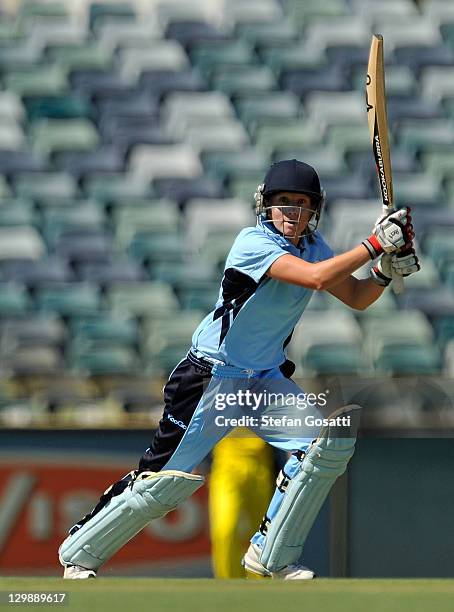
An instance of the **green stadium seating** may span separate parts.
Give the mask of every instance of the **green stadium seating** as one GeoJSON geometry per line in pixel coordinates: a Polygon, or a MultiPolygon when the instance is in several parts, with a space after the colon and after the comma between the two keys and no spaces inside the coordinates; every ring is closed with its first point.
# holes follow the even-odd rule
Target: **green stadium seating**
{"type": "Polygon", "coordinates": [[[258,45],[282,44],[286,42],[295,41],[298,35],[298,31],[295,25],[288,18],[283,18],[276,22],[250,23],[237,23],[235,31],[238,38],[246,40],[249,44],[258,45]]]}
{"type": "Polygon", "coordinates": [[[15,151],[24,150],[26,142],[22,129],[18,124],[10,123],[0,123],[0,150],[15,151]]]}
{"type": "Polygon", "coordinates": [[[58,199],[61,200],[73,198],[77,195],[77,186],[75,181],[71,175],[61,172],[47,172],[45,173],[20,173],[14,180],[14,188],[15,194],[19,197],[33,199],[45,199],[46,201],[58,199]]]}
{"type": "Polygon", "coordinates": [[[48,153],[52,153],[58,151],[89,151],[95,149],[99,142],[99,137],[97,131],[92,122],[86,119],[69,119],[65,120],[49,119],[43,119],[35,121],[31,129],[31,137],[33,146],[36,150],[48,153]]]}
{"type": "Polygon", "coordinates": [[[7,198],[11,196],[11,191],[9,186],[4,176],[0,175],[0,198],[7,198]]]}
{"type": "Polygon", "coordinates": [[[25,225],[21,225],[14,227],[0,227],[0,260],[17,259],[38,260],[45,254],[45,245],[40,235],[34,227],[25,225]]]}
{"type": "MultiPolygon", "coordinates": [[[[12,226],[33,225],[37,222],[37,218],[32,202],[25,200],[16,200],[13,199],[9,200],[4,200],[0,201],[0,226],[12,226]]],[[[0,193],[2,198],[8,195],[1,192],[1,181],[0,183],[0,193]]]]}
{"type": "Polygon", "coordinates": [[[129,173],[108,173],[104,174],[98,173],[85,179],[84,184],[84,190],[88,197],[93,198],[101,202],[112,202],[119,206],[131,204],[138,201],[144,202],[144,199],[152,195],[152,188],[149,182],[143,177],[129,173]]]}
{"type": "Polygon", "coordinates": [[[169,373],[181,359],[185,356],[191,345],[191,339],[194,332],[203,317],[203,312],[197,311],[188,311],[179,313],[178,317],[153,319],[146,321],[144,325],[141,346],[141,350],[145,357],[160,365],[169,373]]]}
{"type": "Polygon", "coordinates": [[[38,95],[58,95],[68,92],[68,87],[66,71],[62,66],[56,65],[44,66],[42,67],[38,66],[31,69],[13,72],[8,72],[4,77],[4,86],[10,91],[19,95],[25,96],[38,95]]]}
{"type": "Polygon", "coordinates": [[[132,237],[138,233],[147,232],[151,234],[163,232],[167,234],[174,233],[178,233],[180,221],[179,212],[177,206],[174,202],[166,200],[149,201],[149,206],[133,206],[117,207],[114,212],[114,221],[116,238],[119,245],[124,245],[129,243],[132,237]]]}
{"type": "Polygon", "coordinates": [[[241,151],[236,152],[208,152],[203,155],[203,163],[205,171],[213,175],[222,180],[233,177],[248,177],[252,175],[254,177],[260,174],[264,175],[269,164],[269,158],[265,153],[254,148],[245,148],[241,151]]]}
{"type": "Polygon", "coordinates": [[[134,351],[126,347],[108,343],[105,344],[93,342],[88,344],[82,348],[75,348],[71,350],[68,356],[68,363],[70,368],[77,372],[93,375],[125,375],[132,374],[139,366],[139,362],[134,351]]]}
{"type": "Polygon", "coordinates": [[[307,120],[295,119],[293,120],[279,120],[268,123],[258,128],[255,135],[256,145],[259,149],[271,154],[277,149],[283,149],[296,148],[303,143],[306,145],[315,145],[320,143],[322,138],[319,127],[307,120]]]}
{"type": "Polygon", "coordinates": [[[451,65],[444,67],[429,67],[424,69],[420,78],[421,88],[422,94],[427,98],[435,98],[436,100],[440,100],[446,97],[450,97],[454,96],[454,72],[451,65]]]}
{"type": "Polygon", "coordinates": [[[145,232],[136,232],[127,246],[129,252],[133,257],[146,263],[166,262],[170,265],[179,265],[184,261],[186,254],[186,249],[180,235],[174,232],[168,233],[145,232]]]}
{"type": "Polygon", "coordinates": [[[106,306],[110,308],[114,314],[120,314],[130,316],[157,316],[168,315],[177,312],[179,308],[178,301],[172,289],[168,284],[157,281],[151,281],[142,283],[116,283],[109,288],[106,295],[106,306]]]}
{"type": "Polygon", "coordinates": [[[0,288],[0,317],[18,317],[26,313],[31,308],[31,300],[24,286],[16,283],[1,283],[0,288]]]}
{"type": "Polygon", "coordinates": [[[245,23],[268,23],[273,24],[279,21],[282,17],[282,9],[278,0],[248,0],[248,3],[241,0],[230,0],[225,8],[226,19],[236,24],[245,23]]]}
{"type": "Polygon", "coordinates": [[[279,75],[284,71],[288,70],[309,69],[315,70],[324,68],[327,64],[327,58],[324,50],[317,47],[310,47],[305,43],[299,41],[295,41],[286,45],[278,44],[270,44],[263,48],[260,54],[266,64],[272,68],[275,73],[279,75]]]}
{"type": "Polygon", "coordinates": [[[0,91],[0,121],[2,122],[10,121],[15,123],[21,121],[24,117],[25,114],[23,105],[20,97],[12,92],[8,91],[0,91]]]}
{"type": "Polygon", "coordinates": [[[191,58],[193,64],[205,73],[209,73],[214,69],[224,65],[247,65],[254,62],[254,55],[252,46],[245,41],[241,40],[235,40],[233,41],[227,41],[203,42],[195,45],[190,54],[191,58]]]}
{"type": "Polygon", "coordinates": [[[421,154],[421,164],[426,172],[442,179],[446,177],[454,176],[454,144],[443,147],[437,147],[433,150],[424,150],[421,154]]]}
{"type": "Polygon", "coordinates": [[[454,122],[444,119],[427,121],[427,119],[418,121],[406,121],[399,130],[399,143],[406,149],[414,152],[422,148],[426,145],[440,144],[441,145],[454,145],[454,122]]]}
{"type": "Polygon", "coordinates": [[[111,53],[98,45],[90,44],[79,45],[62,44],[60,45],[53,45],[48,49],[47,54],[54,63],[61,66],[67,70],[105,70],[107,71],[112,69],[113,61],[111,53]]]}
{"type": "Polygon", "coordinates": [[[298,0],[286,0],[285,7],[290,18],[296,21],[298,25],[306,25],[311,21],[319,17],[327,17],[347,15],[351,13],[347,0],[305,0],[305,3],[298,0]]]}
{"type": "Polygon", "coordinates": [[[370,150],[370,139],[366,122],[362,125],[357,124],[337,125],[333,125],[328,128],[327,133],[327,142],[344,153],[350,152],[370,150]]]}
{"type": "Polygon", "coordinates": [[[62,316],[79,316],[94,315],[98,314],[100,305],[100,295],[98,287],[87,283],[73,283],[71,284],[62,284],[38,289],[36,296],[36,304],[39,311],[56,313],[62,316]]]}
{"type": "Polygon", "coordinates": [[[108,342],[134,346],[138,340],[138,330],[136,322],[132,319],[108,316],[105,313],[101,316],[86,318],[73,318],[69,325],[69,331],[75,343],[80,345],[84,342],[89,341],[104,341],[108,342]]]}
{"type": "Polygon", "coordinates": [[[176,41],[167,40],[169,41],[157,41],[152,43],[146,48],[125,48],[120,51],[119,63],[120,67],[120,72],[128,81],[136,81],[144,71],[172,71],[176,72],[181,71],[187,68],[189,63],[183,47],[176,41]]]}
{"type": "Polygon", "coordinates": [[[425,376],[439,373],[441,368],[441,356],[439,350],[434,346],[417,346],[410,344],[409,346],[401,345],[386,346],[381,352],[374,365],[378,371],[394,375],[415,375],[420,374],[425,376]]]}
{"type": "Polygon", "coordinates": [[[398,206],[411,205],[409,206],[430,204],[432,202],[439,206],[441,198],[440,180],[436,177],[432,175],[423,173],[394,173],[393,178],[395,200],[398,206]]]}
{"type": "Polygon", "coordinates": [[[215,89],[220,90],[231,96],[236,96],[248,94],[258,94],[262,95],[263,92],[268,92],[276,88],[276,82],[274,76],[270,68],[266,66],[259,66],[255,65],[249,66],[222,67],[215,70],[212,80],[212,84],[215,89]]]}

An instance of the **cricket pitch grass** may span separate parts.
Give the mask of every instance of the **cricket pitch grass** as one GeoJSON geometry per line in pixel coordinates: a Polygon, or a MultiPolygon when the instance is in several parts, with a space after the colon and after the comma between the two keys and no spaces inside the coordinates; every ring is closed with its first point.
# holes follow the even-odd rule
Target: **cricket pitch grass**
{"type": "Polygon", "coordinates": [[[312,581],[290,582],[266,580],[161,579],[151,578],[100,578],[96,580],[66,581],[56,578],[10,578],[0,578],[0,610],[6,610],[15,608],[32,610],[55,609],[84,611],[127,612],[140,612],[144,610],[157,612],[274,612],[281,610],[288,612],[301,612],[305,610],[315,610],[323,612],[452,612],[454,608],[454,580],[448,579],[319,579],[312,581]],[[8,604],[8,593],[17,593],[44,592],[67,593],[65,604],[8,604]]]}

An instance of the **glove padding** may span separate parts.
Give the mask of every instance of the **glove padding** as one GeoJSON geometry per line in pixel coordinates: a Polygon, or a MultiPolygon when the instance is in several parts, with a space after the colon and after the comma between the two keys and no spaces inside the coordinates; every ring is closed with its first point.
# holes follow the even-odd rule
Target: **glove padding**
{"type": "Polygon", "coordinates": [[[383,254],[378,262],[377,266],[373,267],[370,272],[370,276],[373,281],[382,286],[388,286],[392,279],[393,273],[402,277],[406,277],[422,269],[412,243],[403,250],[394,254],[383,254]]]}
{"type": "Polygon", "coordinates": [[[375,224],[372,235],[363,243],[368,250],[372,260],[383,252],[392,253],[411,243],[414,236],[413,226],[411,222],[410,208],[407,207],[378,218],[375,224]]]}

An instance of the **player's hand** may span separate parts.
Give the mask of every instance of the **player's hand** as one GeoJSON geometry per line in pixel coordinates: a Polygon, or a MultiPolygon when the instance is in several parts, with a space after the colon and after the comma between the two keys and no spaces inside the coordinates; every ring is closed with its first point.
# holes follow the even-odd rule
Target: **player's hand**
{"type": "Polygon", "coordinates": [[[410,208],[406,207],[390,214],[379,217],[376,222],[372,234],[363,243],[368,250],[372,260],[382,253],[391,253],[411,243],[414,236],[413,226],[411,222],[410,208]]]}
{"type": "Polygon", "coordinates": [[[392,279],[393,274],[403,277],[406,277],[420,270],[420,264],[412,243],[403,250],[398,253],[392,254],[383,254],[379,260],[376,266],[371,269],[370,274],[371,279],[377,284],[385,287],[389,285],[392,279]]]}

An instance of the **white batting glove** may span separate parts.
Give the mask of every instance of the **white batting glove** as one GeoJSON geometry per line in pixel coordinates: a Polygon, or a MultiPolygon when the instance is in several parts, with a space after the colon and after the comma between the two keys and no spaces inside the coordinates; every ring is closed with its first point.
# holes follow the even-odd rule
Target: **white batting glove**
{"type": "Polygon", "coordinates": [[[378,218],[373,229],[373,234],[366,240],[362,243],[367,248],[372,260],[382,253],[392,253],[410,243],[414,237],[414,231],[411,221],[410,208],[406,207],[390,214],[378,218]]]}
{"type": "Polygon", "coordinates": [[[376,266],[371,269],[370,274],[371,279],[377,284],[385,287],[389,285],[392,279],[393,273],[403,277],[406,277],[420,270],[421,269],[419,261],[412,244],[404,250],[395,254],[383,254],[379,260],[376,266]]]}

